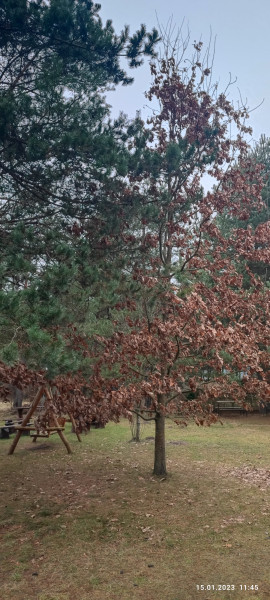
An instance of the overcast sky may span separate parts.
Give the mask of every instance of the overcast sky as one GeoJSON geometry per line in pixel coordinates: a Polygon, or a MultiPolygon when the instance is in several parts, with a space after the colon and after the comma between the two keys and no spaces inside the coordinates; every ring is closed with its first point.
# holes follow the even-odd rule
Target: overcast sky
{"type": "MultiPolygon", "coordinates": [[[[212,29],[212,38],[216,38],[214,65],[214,79],[219,81],[219,91],[223,91],[228,83],[231,75],[233,79],[237,77],[237,83],[230,88],[230,99],[237,103],[240,97],[238,87],[244,100],[252,110],[263,101],[262,105],[250,114],[250,124],[253,128],[253,140],[257,141],[262,133],[270,138],[270,0],[147,0],[100,0],[101,4],[100,16],[104,22],[111,18],[115,29],[118,34],[124,25],[129,24],[132,32],[143,23],[150,29],[157,24],[157,18],[164,27],[172,15],[177,29],[184,20],[183,32],[190,31],[190,42],[202,40],[207,48],[212,29]]],[[[121,110],[133,117],[140,108],[144,117],[148,114],[144,94],[151,80],[148,66],[132,71],[135,81],[129,88],[122,87],[108,97],[115,116],[121,110]]]]}

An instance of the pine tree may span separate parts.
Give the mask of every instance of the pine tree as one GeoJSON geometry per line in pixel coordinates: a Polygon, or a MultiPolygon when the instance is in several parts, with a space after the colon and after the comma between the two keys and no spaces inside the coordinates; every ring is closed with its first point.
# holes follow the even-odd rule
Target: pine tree
{"type": "MultiPolygon", "coordinates": [[[[119,216],[119,201],[129,158],[126,142],[131,126],[122,115],[113,123],[104,96],[107,89],[120,84],[129,85],[133,80],[122,68],[120,61],[124,56],[128,67],[137,68],[145,57],[153,55],[158,36],[156,30],[148,33],[143,26],[131,36],[127,27],[117,36],[110,20],[104,26],[99,16],[99,5],[87,0],[18,1],[5,0],[0,7],[1,57],[0,90],[0,163],[1,184],[0,228],[1,236],[0,295],[2,339],[2,357],[8,360],[22,359],[34,367],[45,366],[54,374],[62,363],[64,370],[79,366],[74,356],[64,358],[64,342],[59,333],[77,318],[77,309],[89,317],[88,310],[82,307],[88,297],[95,297],[111,272],[113,260],[108,254],[107,237],[112,234],[116,244],[122,225],[119,216]]],[[[109,293],[104,288],[103,297],[109,293]]]]}

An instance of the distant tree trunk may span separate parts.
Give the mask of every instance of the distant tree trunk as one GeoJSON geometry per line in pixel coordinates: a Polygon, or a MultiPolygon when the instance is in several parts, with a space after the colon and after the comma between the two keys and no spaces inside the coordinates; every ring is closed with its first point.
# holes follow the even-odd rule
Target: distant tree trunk
{"type": "Polygon", "coordinates": [[[22,406],[23,396],[23,391],[18,388],[15,386],[14,386],[12,391],[13,393],[13,406],[14,408],[18,408],[22,406]]]}
{"type": "MultiPolygon", "coordinates": [[[[130,424],[132,437],[132,441],[139,442],[140,442],[141,434],[141,418],[139,414],[140,413],[135,412],[137,413],[133,414],[132,419],[130,424]]],[[[135,407],[138,409],[139,411],[139,407],[135,407]]]]}
{"type": "Polygon", "coordinates": [[[165,414],[157,412],[155,419],[155,450],[154,469],[153,474],[159,476],[166,476],[167,472],[166,467],[165,439],[165,414]]]}
{"type": "Polygon", "coordinates": [[[136,423],[135,440],[136,442],[140,442],[140,436],[141,422],[139,414],[136,414],[136,423]]]}

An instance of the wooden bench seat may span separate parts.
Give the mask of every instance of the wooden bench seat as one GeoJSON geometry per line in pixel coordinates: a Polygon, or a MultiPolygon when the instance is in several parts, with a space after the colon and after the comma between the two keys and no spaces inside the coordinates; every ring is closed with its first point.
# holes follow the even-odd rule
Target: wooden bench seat
{"type": "Polygon", "coordinates": [[[220,400],[216,401],[214,410],[219,414],[223,412],[238,412],[239,414],[246,415],[247,417],[248,412],[244,407],[238,404],[233,401],[227,400],[220,400]]]}
{"type": "MultiPolygon", "coordinates": [[[[18,425],[14,427],[16,430],[29,431],[37,431],[37,428],[34,426],[26,426],[18,425]]],[[[58,426],[60,427],[53,426],[55,427],[47,427],[46,426],[45,431],[49,432],[58,431],[64,431],[64,429],[66,428],[58,426]]]]}

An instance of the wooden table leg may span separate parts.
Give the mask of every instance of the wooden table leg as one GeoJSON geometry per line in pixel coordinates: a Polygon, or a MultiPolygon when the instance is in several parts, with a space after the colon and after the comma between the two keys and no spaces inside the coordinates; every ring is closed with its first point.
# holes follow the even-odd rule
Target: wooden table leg
{"type": "MultiPolygon", "coordinates": [[[[21,428],[22,427],[26,426],[30,419],[32,415],[35,411],[39,403],[41,398],[44,393],[44,386],[42,386],[39,390],[28,412],[24,418],[21,424],[21,428]]],[[[8,455],[12,455],[13,454],[16,447],[22,434],[22,430],[18,430],[14,439],[9,449],[8,454],[8,455]]]]}
{"type": "MultiPolygon", "coordinates": [[[[59,428],[60,427],[57,419],[55,415],[53,414],[52,413],[52,418],[55,424],[55,425],[58,429],[57,433],[61,439],[67,450],[68,454],[71,454],[72,452],[70,445],[68,441],[63,433],[59,428]]],[[[50,401],[54,401],[53,400],[51,393],[51,391],[50,393],[46,387],[45,392],[45,393],[47,397],[50,401]]]]}
{"type": "Polygon", "coordinates": [[[69,417],[71,421],[75,434],[76,433],[78,441],[81,442],[81,437],[77,430],[78,429],[76,425],[75,419],[74,419],[73,415],[69,414],[69,417]]]}

